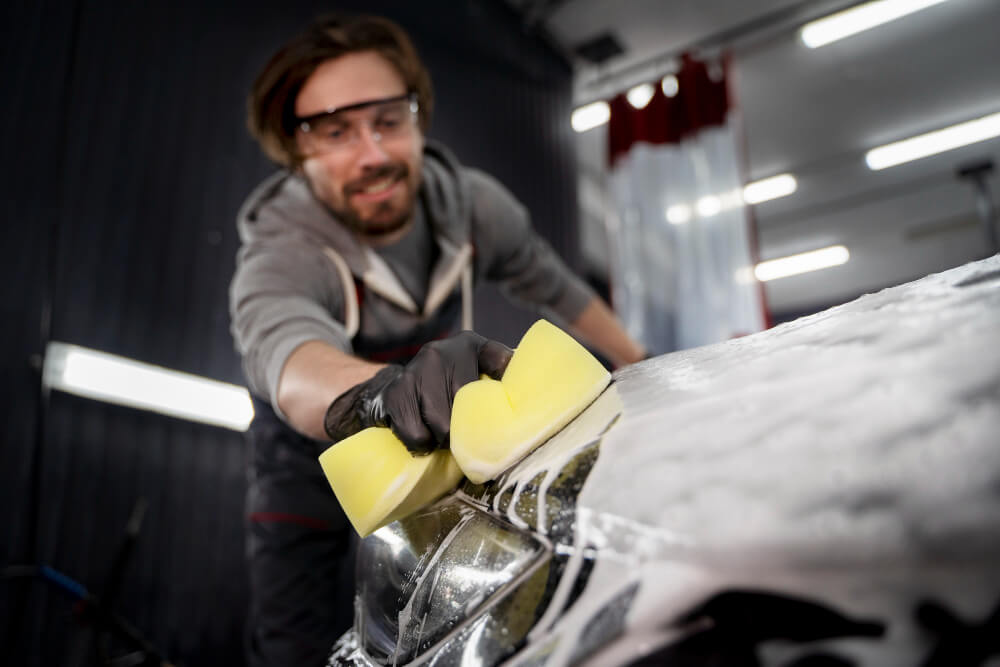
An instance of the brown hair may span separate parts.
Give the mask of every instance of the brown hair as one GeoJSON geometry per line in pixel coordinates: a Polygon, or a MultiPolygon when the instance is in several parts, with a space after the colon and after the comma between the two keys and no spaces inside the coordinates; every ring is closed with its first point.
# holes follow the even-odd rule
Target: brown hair
{"type": "Polygon", "coordinates": [[[248,129],[268,156],[277,163],[290,168],[297,167],[302,161],[294,138],[295,118],[295,101],[303,85],[321,63],[353,52],[374,51],[386,59],[400,75],[409,91],[417,95],[419,109],[418,118],[421,129],[425,132],[430,122],[433,100],[430,77],[405,31],[391,20],[375,16],[334,14],[321,17],[282,47],[269,61],[255,80],[248,98],[248,129]]]}

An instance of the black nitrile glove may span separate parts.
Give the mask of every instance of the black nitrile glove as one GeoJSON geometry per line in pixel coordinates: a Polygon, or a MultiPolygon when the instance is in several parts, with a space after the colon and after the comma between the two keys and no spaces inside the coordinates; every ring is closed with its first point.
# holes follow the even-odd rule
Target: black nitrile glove
{"type": "Polygon", "coordinates": [[[337,398],[328,408],[324,422],[325,431],[334,442],[372,426],[388,426],[412,453],[428,453],[449,445],[451,410],[455,394],[461,387],[485,374],[495,379],[501,378],[513,352],[503,344],[469,331],[464,331],[449,338],[426,344],[406,366],[393,365],[383,368],[370,379],[357,385],[337,398]]]}

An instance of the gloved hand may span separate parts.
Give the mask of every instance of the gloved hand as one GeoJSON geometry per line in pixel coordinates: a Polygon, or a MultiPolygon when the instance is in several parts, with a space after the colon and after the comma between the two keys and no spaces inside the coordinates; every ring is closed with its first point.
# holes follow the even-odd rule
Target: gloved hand
{"type": "Polygon", "coordinates": [[[380,370],[370,379],[353,387],[333,401],[325,414],[324,427],[327,435],[336,442],[370,426],[388,426],[412,453],[428,453],[449,445],[451,411],[455,394],[463,385],[478,379],[483,373],[499,381],[514,351],[502,344],[470,331],[464,331],[449,338],[425,344],[406,366],[390,365],[380,370]]]}

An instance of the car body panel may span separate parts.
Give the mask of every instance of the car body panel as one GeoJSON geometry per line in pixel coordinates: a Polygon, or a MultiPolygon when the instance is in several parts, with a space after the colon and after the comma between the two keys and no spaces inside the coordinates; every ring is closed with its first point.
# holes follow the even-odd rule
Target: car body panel
{"type": "Polygon", "coordinates": [[[742,338],[660,357],[619,370],[609,388],[571,424],[499,478],[484,485],[463,484],[457,492],[418,514],[382,529],[363,542],[359,570],[359,608],[355,630],[339,642],[330,664],[536,665],[626,664],[658,650],[675,664],[701,664],[698,659],[738,651],[772,665],[830,652],[848,664],[913,665],[950,646],[947,629],[928,627],[926,610],[935,609],[971,633],[1000,601],[1000,448],[1000,255],[742,338]],[[390,571],[399,585],[384,584],[390,571]]]}

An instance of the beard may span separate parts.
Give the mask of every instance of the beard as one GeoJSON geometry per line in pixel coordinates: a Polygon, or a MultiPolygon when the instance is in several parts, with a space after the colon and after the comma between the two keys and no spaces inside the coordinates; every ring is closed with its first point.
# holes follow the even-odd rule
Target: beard
{"type": "Polygon", "coordinates": [[[411,173],[409,168],[403,161],[376,167],[360,178],[345,184],[343,188],[343,207],[332,210],[343,223],[356,232],[370,238],[378,238],[392,233],[404,227],[412,217],[414,208],[416,187],[411,181],[411,173]],[[352,195],[363,191],[372,185],[387,179],[391,180],[393,188],[398,184],[403,186],[402,201],[396,196],[369,206],[367,211],[363,212],[350,204],[352,195]]]}

